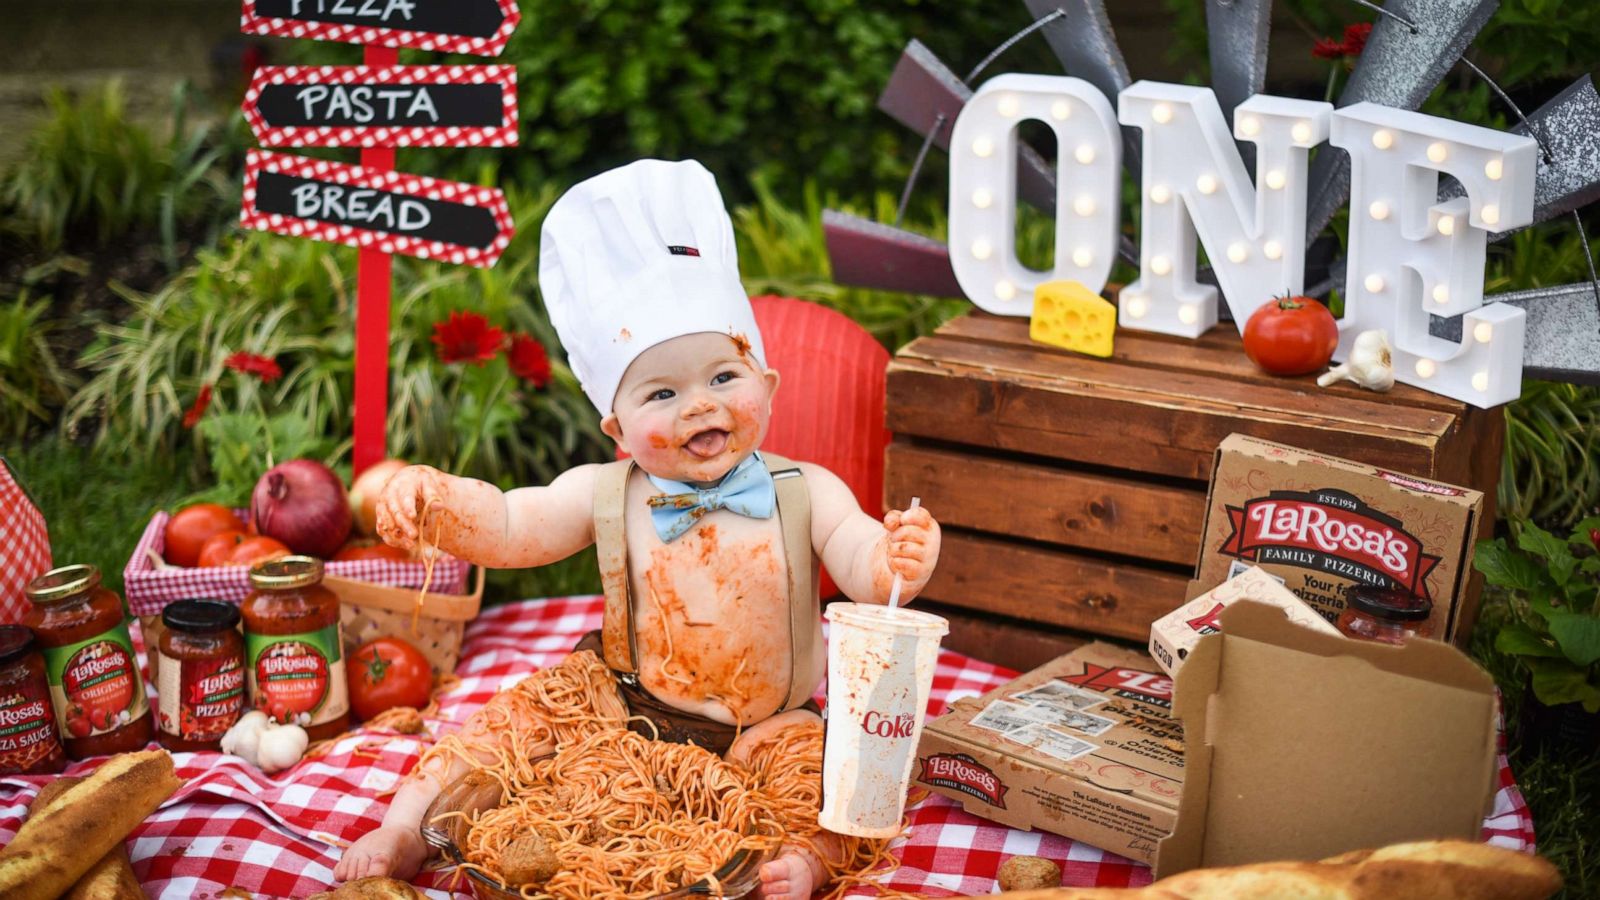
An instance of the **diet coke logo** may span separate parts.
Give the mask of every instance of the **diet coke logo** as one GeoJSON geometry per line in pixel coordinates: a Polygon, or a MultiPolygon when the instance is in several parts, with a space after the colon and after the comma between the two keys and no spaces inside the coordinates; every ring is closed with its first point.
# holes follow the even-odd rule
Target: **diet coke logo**
{"type": "Polygon", "coordinates": [[[937,754],[920,759],[922,769],[918,780],[927,785],[955,790],[970,795],[1000,809],[1005,809],[1004,795],[1008,789],[991,770],[967,754],[937,754]]]}
{"type": "Polygon", "coordinates": [[[865,732],[882,738],[909,738],[913,736],[914,728],[914,717],[907,713],[890,718],[875,711],[868,711],[860,722],[865,732]]]}

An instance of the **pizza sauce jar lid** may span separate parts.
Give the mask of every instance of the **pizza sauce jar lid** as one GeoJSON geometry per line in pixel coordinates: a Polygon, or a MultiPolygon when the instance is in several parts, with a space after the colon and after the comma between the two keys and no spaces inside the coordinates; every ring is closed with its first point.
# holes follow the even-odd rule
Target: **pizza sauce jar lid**
{"type": "Polygon", "coordinates": [[[1397,588],[1386,588],[1359,584],[1348,589],[1346,596],[1346,601],[1370,617],[1397,622],[1419,622],[1428,620],[1432,614],[1433,605],[1431,601],[1397,588]]]}
{"type": "Polygon", "coordinates": [[[65,756],[59,735],[43,658],[35,646],[35,640],[29,629],[20,625],[0,625],[0,722],[4,723],[6,733],[0,740],[0,774],[41,774],[61,771],[65,763],[65,756]]]}
{"type": "Polygon", "coordinates": [[[240,620],[240,611],[234,604],[223,601],[210,599],[182,600],[169,604],[162,611],[162,622],[168,629],[193,634],[203,634],[236,628],[240,620]]]}
{"type": "Polygon", "coordinates": [[[32,580],[25,588],[25,596],[35,605],[52,605],[90,592],[101,585],[101,574],[96,566],[80,564],[56,568],[32,580]]]}
{"type": "Polygon", "coordinates": [[[249,579],[253,587],[259,590],[281,590],[307,587],[321,583],[323,576],[323,561],[314,557],[295,555],[264,561],[254,566],[249,573],[249,579]]]}

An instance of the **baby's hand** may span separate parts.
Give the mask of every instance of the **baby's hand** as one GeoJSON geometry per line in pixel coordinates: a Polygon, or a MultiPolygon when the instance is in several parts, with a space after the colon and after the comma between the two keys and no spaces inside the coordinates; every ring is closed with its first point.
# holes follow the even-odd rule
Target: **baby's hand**
{"type": "MultiPolygon", "coordinates": [[[[426,508],[429,519],[435,519],[443,510],[444,502],[448,494],[448,475],[428,466],[413,465],[403,469],[391,476],[384,489],[377,505],[377,533],[386,543],[399,549],[410,551],[415,549],[421,536],[422,516],[426,508]]],[[[426,536],[431,541],[433,537],[431,533],[426,536]]]]}
{"type": "Polygon", "coordinates": [[[887,537],[887,559],[889,571],[903,576],[902,602],[907,602],[919,592],[931,577],[938,558],[941,540],[940,528],[926,508],[918,507],[907,511],[891,510],[884,518],[884,527],[889,533],[887,537]]]}

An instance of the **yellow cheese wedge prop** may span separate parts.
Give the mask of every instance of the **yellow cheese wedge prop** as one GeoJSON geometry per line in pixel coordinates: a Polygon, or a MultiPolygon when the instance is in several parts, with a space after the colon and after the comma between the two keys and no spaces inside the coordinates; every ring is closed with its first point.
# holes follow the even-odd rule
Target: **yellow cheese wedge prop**
{"type": "Polygon", "coordinates": [[[1070,350],[1100,357],[1111,357],[1113,350],[1113,340],[1116,318],[1116,307],[1075,280],[1045,282],[1036,288],[1029,335],[1033,340],[1070,350]]]}

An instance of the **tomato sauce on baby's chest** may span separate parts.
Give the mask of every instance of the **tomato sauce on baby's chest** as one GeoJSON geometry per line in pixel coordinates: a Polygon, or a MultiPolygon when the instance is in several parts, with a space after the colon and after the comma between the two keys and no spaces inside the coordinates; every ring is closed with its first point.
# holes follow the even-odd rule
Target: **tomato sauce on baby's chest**
{"type": "Polygon", "coordinates": [[[718,720],[752,722],[774,713],[787,698],[792,661],[789,630],[788,579],[779,518],[752,519],[723,510],[704,516],[691,530],[665,545],[656,536],[645,515],[644,529],[636,528],[637,516],[629,515],[628,532],[630,576],[636,620],[641,681],[662,701],[718,720]]]}

